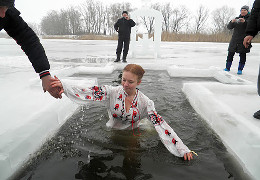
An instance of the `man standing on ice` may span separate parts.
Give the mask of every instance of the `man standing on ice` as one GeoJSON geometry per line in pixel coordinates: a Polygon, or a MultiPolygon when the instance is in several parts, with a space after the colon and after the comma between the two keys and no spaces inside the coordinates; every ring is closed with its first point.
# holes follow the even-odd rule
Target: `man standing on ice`
{"type": "MultiPolygon", "coordinates": [[[[260,32],[260,0],[255,0],[253,5],[251,15],[249,19],[248,18],[248,22],[246,30],[246,35],[248,35],[244,38],[244,42],[243,43],[246,48],[249,46],[250,46],[252,40],[258,33],[259,30],[260,32]]],[[[260,95],[260,67],[259,65],[258,83],[257,84],[259,97],[260,95]]],[[[253,117],[257,119],[260,119],[260,110],[258,110],[258,111],[254,113],[253,117]]]]}
{"type": "Polygon", "coordinates": [[[235,53],[239,53],[240,57],[240,60],[237,73],[239,75],[243,74],[242,73],[242,71],[245,65],[246,59],[246,53],[249,53],[250,51],[250,46],[246,48],[243,45],[243,41],[245,36],[246,36],[245,32],[247,24],[247,20],[249,17],[249,7],[247,6],[243,6],[241,9],[239,17],[234,18],[236,19],[231,20],[227,26],[227,28],[231,30],[234,29],[234,30],[231,41],[230,42],[228,50],[228,54],[226,62],[226,68],[223,70],[227,71],[231,71],[230,70],[235,53]]]}
{"type": "Polygon", "coordinates": [[[118,20],[115,24],[114,27],[115,29],[118,33],[118,44],[116,52],[117,56],[117,59],[113,62],[119,62],[122,50],[123,45],[124,43],[123,58],[123,62],[127,63],[126,58],[128,53],[130,40],[131,28],[132,27],[134,27],[136,23],[131,19],[129,18],[128,13],[127,11],[123,11],[122,15],[123,17],[119,19],[118,20]]]}
{"type": "Polygon", "coordinates": [[[51,80],[52,78],[49,71],[50,67],[48,60],[43,47],[41,44],[39,39],[35,33],[20,16],[20,12],[14,7],[14,0],[0,0],[0,32],[3,28],[9,36],[11,36],[22,49],[28,57],[34,68],[37,73],[39,73],[40,78],[42,81],[42,85],[44,92],[48,91],[53,97],[57,98],[61,98],[59,95],[59,89],[50,87],[51,80]]]}

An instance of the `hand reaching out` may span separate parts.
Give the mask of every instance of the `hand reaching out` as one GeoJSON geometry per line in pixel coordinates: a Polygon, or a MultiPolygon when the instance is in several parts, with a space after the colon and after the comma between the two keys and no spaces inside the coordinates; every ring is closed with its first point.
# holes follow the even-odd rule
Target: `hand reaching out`
{"type": "Polygon", "coordinates": [[[51,95],[52,96],[55,98],[62,98],[59,92],[60,92],[60,89],[57,87],[52,87],[51,84],[51,82],[55,79],[49,75],[41,78],[42,82],[43,91],[45,92],[48,91],[51,95]]]}
{"type": "Polygon", "coordinates": [[[51,85],[52,88],[58,88],[59,90],[58,94],[62,99],[62,95],[60,94],[64,93],[64,91],[61,81],[55,76],[54,75],[55,79],[54,78],[50,81],[52,81],[50,85],[51,85]]]}

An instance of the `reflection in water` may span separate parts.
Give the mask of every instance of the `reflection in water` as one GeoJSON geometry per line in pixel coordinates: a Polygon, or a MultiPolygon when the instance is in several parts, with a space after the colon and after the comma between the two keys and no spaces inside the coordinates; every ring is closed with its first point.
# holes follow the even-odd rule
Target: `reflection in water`
{"type": "Polygon", "coordinates": [[[112,131],[111,141],[115,146],[122,147],[126,150],[115,150],[114,154],[119,153],[123,155],[122,165],[110,166],[105,164],[112,164],[115,159],[113,156],[101,157],[97,156],[92,158],[89,163],[85,164],[84,162],[80,161],[78,163],[79,168],[79,172],[75,176],[76,179],[81,179],[85,180],[90,179],[136,179],[138,176],[138,179],[143,179],[143,180],[152,178],[152,174],[144,174],[141,169],[141,160],[139,152],[140,146],[139,137],[129,136],[129,134],[125,134],[120,131],[112,131]]]}

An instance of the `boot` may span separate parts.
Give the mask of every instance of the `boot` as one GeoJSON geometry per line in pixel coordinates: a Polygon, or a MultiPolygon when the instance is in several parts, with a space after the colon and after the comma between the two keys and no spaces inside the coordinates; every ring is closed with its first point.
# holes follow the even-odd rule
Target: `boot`
{"type": "Polygon", "coordinates": [[[121,62],[127,63],[126,58],[127,55],[123,55],[123,61],[121,62]]]}
{"type": "Polygon", "coordinates": [[[117,54],[117,59],[113,62],[120,62],[120,58],[121,54],[117,54]]]}
{"type": "Polygon", "coordinates": [[[242,74],[242,71],[245,65],[246,64],[239,63],[238,70],[237,74],[240,75],[242,74]]]}
{"type": "Polygon", "coordinates": [[[228,71],[229,73],[232,63],[233,62],[227,61],[226,64],[226,69],[225,67],[224,71],[228,71]]]}

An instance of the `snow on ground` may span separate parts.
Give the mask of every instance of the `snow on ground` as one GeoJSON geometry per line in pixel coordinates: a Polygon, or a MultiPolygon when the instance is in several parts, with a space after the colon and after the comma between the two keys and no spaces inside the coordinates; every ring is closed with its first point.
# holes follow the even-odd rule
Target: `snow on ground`
{"type": "MultiPolygon", "coordinates": [[[[252,52],[248,56],[246,65],[242,76],[236,75],[239,55],[236,56],[230,73],[224,72],[228,43],[196,43],[174,42],[161,42],[161,57],[156,59],[148,56],[131,58],[131,50],[127,62],[141,64],[145,69],[160,70],[167,70],[171,77],[213,77],[220,82],[203,82],[198,83],[188,82],[184,84],[183,90],[193,107],[210,125],[222,139],[231,152],[236,156],[256,180],[260,178],[259,167],[260,169],[259,157],[260,143],[260,121],[253,118],[253,113],[260,109],[260,98],[257,94],[256,87],[260,55],[260,44],[253,44],[252,52]]],[[[0,39],[0,80],[1,84],[0,103],[0,179],[5,179],[20,167],[26,159],[37,150],[46,139],[54,135],[59,128],[77,109],[78,105],[72,103],[65,97],[61,100],[54,99],[47,93],[43,93],[38,75],[34,71],[27,58],[12,39],[0,39]]],[[[76,83],[91,85],[98,84],[95,78],[90,79],[69,77],[74,74],[109,74],[115,70],[124,68],[125,64],[120,63],[116,64],[112,62],[115,56],[117,41],[89,41],[67,40],[41,40],[51,64],[51,74],[76,83]]]]}

